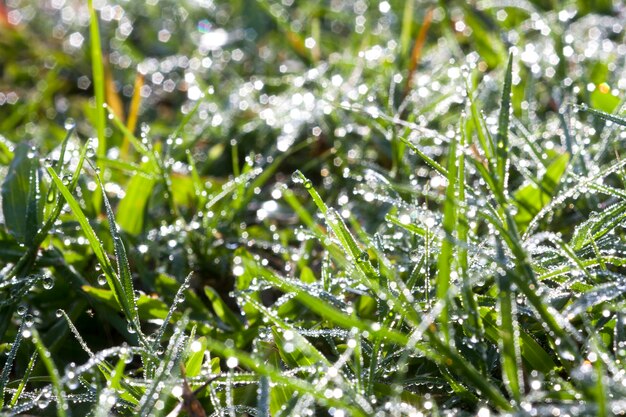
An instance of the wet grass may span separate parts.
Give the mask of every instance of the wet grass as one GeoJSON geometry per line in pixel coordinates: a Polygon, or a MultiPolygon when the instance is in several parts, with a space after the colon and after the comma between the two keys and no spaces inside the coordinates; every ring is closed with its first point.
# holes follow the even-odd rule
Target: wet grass
{"type": "Polygon", "coordinates": [[[606,416],[626,413],[624,293],[626,286],[623,220],[626,216],[623,100],[623,4],[562,2],[551,8],[538,1],[499,7],[487,2],[329,2],[234,1],[208,5],[160,0],[135,4],[49,2],[37,15],[29,2],[13,1],[0,10],[0,174],[2,178],[0,232],[0,347],[4,352],[0,377],[2,415],[304,416],[537,415],[606,416]]]}

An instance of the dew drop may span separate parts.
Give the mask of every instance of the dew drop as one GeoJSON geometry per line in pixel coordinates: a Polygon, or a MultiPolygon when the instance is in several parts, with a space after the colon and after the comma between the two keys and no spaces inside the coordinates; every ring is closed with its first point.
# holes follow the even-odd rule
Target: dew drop
{"type": "Polygon", "coordinates": [[[296,170],[292,175],[292,181],[297,184],[302,183],[303,183],[303,177],[302,173],[298,170],[296,170]]]}
{"type": "Polygon", "coordinates": [[[19,316],[23,316],[27,313],[28,309],[28,306],[23,304],[22,304],[17,307],[17,313],[19,316]]]}
{"type": "Polygon", "coordinates": [[[54,281],[53,277],[52,277],[48,275],[44,276],[42,281],[42,285],[44,289],[49,290],[53,288],[54,286],[54,281]]]}
{"type": "Polygon", "coordinates": [[[70,390],[74,390],[74,389],[78,388],[79,384],[78,375],[76,371],[76,364],[72,362],[66,367],[65,371],[65,375],[67,379],[67,385],[70,390]]]}
{"type": "Polygon", "coordinates": [[[97,278],[97,283],[100,285],[105,285],[107,282],[106,275],[104,274],[100,274],[97,278]]]}

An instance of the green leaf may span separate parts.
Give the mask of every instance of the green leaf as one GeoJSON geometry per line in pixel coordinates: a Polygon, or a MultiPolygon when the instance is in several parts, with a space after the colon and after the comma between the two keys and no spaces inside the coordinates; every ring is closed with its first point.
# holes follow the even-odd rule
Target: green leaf
{"type": "Polygon", "coordinates": [[[242,328],[242,324],[238,317],[234,314],[226,304],[215,290],[211,287],[204,287],[204,291],[207,297],[211,303],[213,309],[215,313],[223,322],[231,327],[236,330],[242,328]]]}
{"type": "Polygon", "coordinates": [[[513,198],[518,209],[514,219],[520,230],[525,230],[535,215],[551,201],[557,189],[557,187],[569,163],[570,155],[564,152],[553,160],[540,180],[523,186],[514,193],[513,198]]]}
{"type": "Polygon", "coordinates": [[[140,234],[143,230],[145,216],[147,204],[152,193],[153,188],[156,181],[155,178],[137,174],[132,178],[128,184],[124,198],[121,200],[117,210],[117,218],[119,226],[128,233],[135,236],[140,234]]]}
{"type": "Polygon", "coordinates": [[[10,165],[6,176],[2,184],[2,207],[4,218],[4,223],[11,234],[18,242],[27,246],[31,245],[42,223],[44,202],[41,198],[40,186],[41,176],[39,169],[39,163],[30,146],[23,142],[16,149],[14,158],[10,165]]]}
{"type": "Polygon", "coordinates": [[[315,366],[324,363],[328,363],[325,357],[316,349],[302,336],[295,331],[289,330],[284,330],[274,325],[272,328],[273,337],[282,359],[288,367],[293,368],[315,366]]]}
{"type": "Polygon", "coordinates": [[[609,87],[603,83],[598,86],[590,95],[590,102],[593,107],[605,112],[609,113],[613,113],[617,108],[621,101],[620,98],[612,94],[609,87]]]}
{"type": "Polygon", "coordinates": [[[187,377],[192,378],[199,375],[202,369],[202,365],[205,357],[205,352],[207,348],[206,338],[204,336],[199,338],[192,342],[193,349],[189,355],[185,363],[185,368],[187,377]],[[196,349],[195,347],[199,347],[196,349]]]}

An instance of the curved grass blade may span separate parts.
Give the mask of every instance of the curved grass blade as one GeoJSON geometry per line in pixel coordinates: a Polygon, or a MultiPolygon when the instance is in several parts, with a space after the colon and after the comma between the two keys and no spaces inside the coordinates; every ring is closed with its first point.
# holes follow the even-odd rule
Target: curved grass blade
{"type": "Polygon", "coordinates": [[[44,346],[36,329],[32,328],[28,330],[32,333],[32,340],[47,371],[51,381],[54,394],[56,398],[57,412],[57,417],[65,417],[70,415],[69,408],[67,401],[66,395],[61,383],[61,378],[57,368],[53,361],[50,353],[46,347],[44,346]]]}
{"type": "Polygon", "coordinates": [[[0,376],[0,409],[4,408],[4,402],[5,388],[8,381],[11,370],[18,350],[21,344],[23,337],[23,333],[26,326],[24,322],[20,325],[15,338],[11,346],[11,348],[8,354],[0,376]]]}
{"type": "Polygon", "coordinates": [[[113,241],[117,267],[117,275],[121,284],[123,289],[122,294],[125,298],[125,302],[131,315],[127,318],[138,334],[142,339],[142,332],[139,320],[137,306],[130,268],[125,248],[121,238],[114,214],[106,194],[104,186],[99,175],[96,172],[96,179],[102,191],[102,195],[109,224],[109,228],[113,241]]]}
{"type": "Polygon", "coordinates": [[[172,372],[178,364],[184,351],[186,338],[184,331],[189,318],[185,315],[179,320],[172,336],[170,339],[168,346],[160,360],[160,364],[144,394],[140,400],[136,410],[138,416],[151,415],[155,404],[162,395],[165,388],[168,384],[165,381],[172,376],[172,372]]]}
{"type": "MultiPolygon", "coordinates": [[[[107,282],[114,295],[115,299],[125,315],[128,321],[133,321],[137,311],[133,312],[132,304],[128,304],[128,299],[125,288],[110,262],[101,242],[83,212],[79,204],[72,195],[67,187],[65,186],[52,167],[48,167],[48,171],[54,183],[58,188],[73,212],[101,267],[103,272],[106,276],[107,282]]],[[[131,292],[130,296],[134,298],[134,294],[131,292]]]]}
{"type": "Polygon", "coordinates": [[[30,378],[30,376],[37,361],[38,356],[38,352],[39,351],[35,350],[32,355],[30,359],[26,369],[24,373],[21,377],[18,387],[14,393],[12,399],[11,397],[10,406],[11,408],[16,405],[19,398],[30,378]]]}

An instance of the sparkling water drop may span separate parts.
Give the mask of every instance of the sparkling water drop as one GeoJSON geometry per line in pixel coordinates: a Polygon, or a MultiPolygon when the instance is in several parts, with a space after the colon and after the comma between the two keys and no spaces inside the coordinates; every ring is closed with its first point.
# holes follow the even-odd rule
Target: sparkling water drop
{"type": "Polygon", "coordinates": [[[43,277],[42,284],[43,288],[47,290],[52,289],[54,286],[54,280],[52,276],[48,275],[47,275],[43,277]]]}
{"type": "Polygon", "coordinates": [[[65,121],[64,126],[66,130],[71,130],[75,128],[76,124],[75,120],[72,118],[67,118],[65,121]]]}
{"type": "Polygon", "coordinates": [[[77,375],[76,368],[76,364],[72,362],[65,369],[65,375],[67,379],[67,385],[70,390],[74,390],[74,389],[78,388],[79,384],[78,373],[77,375]]]}
{"type": "Polygon", "coordinates": [[[297,184],[302,183],[303,183],[302,173],[298,170],[296,170],[292,175],[292,181],[297,184]]]}
{"type": "Polygon", "coordinates": [[[28,309],[28,306],[24,304],[22,304],[17,307],[17,313],[19,316],[23,316],[27,313],[28,309]]]}
{"type": "Polygon", "coordinates": [[[100,285],[105,285],[107,282],[106,275],[104,274],[100,274],[97,278],[97,283],[100,285]]]}

